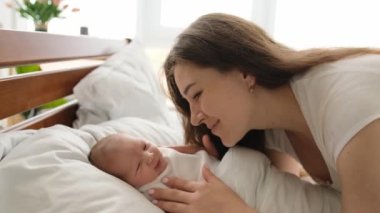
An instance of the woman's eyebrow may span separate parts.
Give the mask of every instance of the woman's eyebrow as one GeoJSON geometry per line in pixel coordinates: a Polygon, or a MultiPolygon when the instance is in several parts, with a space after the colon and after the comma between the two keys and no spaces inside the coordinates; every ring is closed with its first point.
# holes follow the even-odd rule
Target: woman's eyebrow
{"type": "Polygon", "coordinates": [[[184,95],[188,95],[187,94],[190,88],[196,84],[194,81],[193,83],[191,83],[185,87],[184,94],[184,95]]]}

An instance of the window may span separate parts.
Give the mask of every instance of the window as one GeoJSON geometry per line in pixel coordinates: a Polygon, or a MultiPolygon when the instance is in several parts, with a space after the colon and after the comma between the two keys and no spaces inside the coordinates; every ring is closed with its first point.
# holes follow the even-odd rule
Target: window
{"type": "MultiPolygon", "coordinates": [[[[105,1],[99,0],[67,0],[65,1],[70,7],[77,7],[81,10],[77,13],[72,13],[68,10],[63,12],[64,19],[53,19],[49,25],[49,32],[53,33],[73,35],[80,35],[80,27],[84,26],[88,28],[89,35],[104,38],[113,38],[117,39],[124,38],[132,38],[136,35],[137,13],[137,0],[109,0],[105,1]]],[[[31,23],[31,31],[33,28],[33,23],[31,23]]]]}
{"type": "Polygon", "coordinates": [[[317,47],[361,46],[380,47],[380,30],[378,21],[380,20],[380,12],[379,14],[380,5],[380,1],[366,0],[357,1],[351,0],[307,0],[289,0],[285,1],[277,1],[274,36],[276,40],[289,46],[298,49],[317,47]]]}
{"type": "Polygon", "coordinates": [[[138,29],[138,33],[148,45],[158,47],[168,47],[177,35],[192,22],[201,15],[213,12],[220,12],[233,14],[249,20],[253,20],[254,21],[268,31],[270,31],[273,27],[273,17],[276,0],[201,0],[184,1],[182,0],[158,0],[152,1],[146,0],[142,0],[138,3],[140,4],[138,29]]]}

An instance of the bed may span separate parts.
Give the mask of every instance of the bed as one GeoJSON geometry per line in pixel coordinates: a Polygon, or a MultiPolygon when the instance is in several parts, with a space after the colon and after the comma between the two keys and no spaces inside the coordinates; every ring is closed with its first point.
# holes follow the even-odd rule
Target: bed
{"type": "Polygon", "coordinates": [[[36,63],[50,65],[46,70],[20,75],[0,77],[0,119],[4,119],[62,97],[69,97],[69,102],[32,118],[0,130],[0,191],[2,195],[0,201],[0,212],[162,212],[137,191],[120,180],[97,169],[89,163],[87,156],[92,146],[101,138],[116,132],[125,132],[132,135],[145,138],[159,145],[174,145],[183,143],[183,133],[178,116],[169,105],[150,63],[144,52],[142,43],[135,39],[128,45],[125,39],[113,40],[81,36],[69,36],[35,32],[25,32],[0,29],[0,68],[4,68],[36,63]]]}
{"type": "MultiPolygon", "coordinates": [[[[160,146],[172,146],[184,143],[181,121],[171,105],[157,80],[157,76],[144,52],[144,46],[137,38],[127,45],[126,40],[111,40],[79,36],[66,36],[43,33],[0,30],[0,68],[39,63],[46,65],[43,71],[0,78],[0,120],[59,98],[69,96],[69,102],[32,118],[0,130],[0,212],[12,213],[25,212],[76,212],[80,213],[107,212],[125,212],[164,213],[139,192],[121,180],[98,169],[89,163],[88,156],[90,150],[101,138],[114,133],[124,133],[143,138],[160,146]]],[[[235,148],[227,153],[214,172],[249,204],[265,212],[339,212],[339,195],[335,192],[325,188],[309,191],[310,186],[305,182],[300,185],[298,178],[284,174],[274,175],[278,179],[271,181],[268,171],[272,171],[269,160],[263,155],[253,150],[235,148]],[[295,202],[299,205],[287,205],[295,202]]]]}

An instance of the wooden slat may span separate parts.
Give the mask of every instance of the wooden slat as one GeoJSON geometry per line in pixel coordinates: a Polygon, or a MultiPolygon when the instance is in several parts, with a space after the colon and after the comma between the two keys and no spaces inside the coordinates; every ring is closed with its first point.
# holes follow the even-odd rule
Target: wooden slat
{"type": "Polygon", "coordinates": [[[67,126],[71,126],[76,117],[76,112],[78,108],[78,103],[75,99],[63,105],[36,116],[30,119],[24,121],[5,129],[1,130],[0,129],[0,133],[26,129],[37,129],[51,126],[57,124],[62,124],[67,126]]]}
{"type": "Polygon", "coordinates": [[[86,68],[76,69],[72,69],[52,71],[42,71],[2,78],[0,78],[0,119],[2,119],[38,106],[56,99],[72,94],[73,87],[87,74],[98,66],[91,66],[86,68]]]}
{"type": "Polygon", "coordinates": [[[26,32],[0,29],[0,67],[6,67],[24,64],[37,63],[62,60],[103,56],[107,56],[112,54],[126,45],[125,40],[118,40],[104,39],[86,36],[73,36],[61,35],[39,32],[26,32]]]}

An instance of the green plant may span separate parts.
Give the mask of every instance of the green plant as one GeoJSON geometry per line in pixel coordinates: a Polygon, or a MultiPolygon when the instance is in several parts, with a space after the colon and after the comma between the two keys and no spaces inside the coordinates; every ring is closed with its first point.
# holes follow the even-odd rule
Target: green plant
{"type": "MultiPolygon", "coordinates": [[[[32,117],[36,115],[42,110],[46,110],[51,109],[64,104],[68,102],[65,98],[61,98],[45,104],[44,104],[36,108],[24,112],[21,114],[25,117],[23,118],[28,118],[32,117]]],[[[23,65],[15,67],[16,73],[19,74],[23,74],[32,72],[41,71],[41,66],[38,64],[31,64],[27,65],[23,65]]]]}
{"type": "MultiPolygon", "coordinates": [[[[49,21],[54,18],[62,18],[61,13],[68,8],[68,4],[62,5],[63,0],[33,0],[35,1],[27,0],[20,1],[19,0],[15,0],[6,3],[7,7],[14,9],[19,12],[20,16],[27,19],[31,19],[34,21],[37,31],[39,26],[46,26],[49,21]]],[[[76,8],[72,8],[72,12],[76,12],[80,9],[76,8]]]]}

